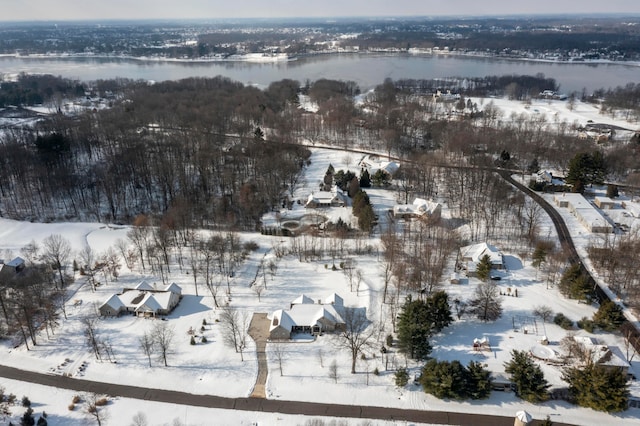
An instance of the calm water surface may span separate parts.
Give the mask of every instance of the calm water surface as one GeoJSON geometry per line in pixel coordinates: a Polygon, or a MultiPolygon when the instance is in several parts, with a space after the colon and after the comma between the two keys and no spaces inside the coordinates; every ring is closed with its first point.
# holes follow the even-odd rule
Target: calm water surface
{"type": "Polygon", "coordinates": [[[289,78],[301,81],[325,78],[356,81],[364,91],[380,83],[387,77],[394,79],[407,78],[440,78],[456,76],[467,77],[481,77],[491,75],[520,74],[534,75],[540,73],[556,79],[563,92],[580,91],[585,87],[588,91],[619,86],[631,82],[640,83],[640,66],[615,64],[552,63],[452,56],[366,55],[326,55],[298,59],[294,61],[278,63],[214,62],[205,63],[191,62],[163,62],[110,58],[24,58],[0,57],[0,73],[47,73],[86,81],[119,77],[160,81],[180,79],[190,77],[211,77],[222,75],[243,83],[265,86],[274,81],[289,78]]]}

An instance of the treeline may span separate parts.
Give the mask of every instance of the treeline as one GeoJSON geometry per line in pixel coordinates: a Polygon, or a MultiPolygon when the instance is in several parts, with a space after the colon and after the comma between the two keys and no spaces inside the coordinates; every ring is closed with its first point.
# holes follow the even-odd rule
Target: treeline
{"type": "Polygon", "coordinates": [[[84,95],[85,91],[84,85],[76,81],[50,75],[29,75],[24,73],[19,75],[15,82],[4,82],[0,83],[0,107],[15,106],[23,106],[39,104],[51,101],[56,97],[79,96],[84,95]]]}
{"type": "Polygon", "coordinates": [[[511,98],[520,100],[538,96],[541,91],[548,90],[556,91],[560,88],[555,79],[545,77],[542,73],[535,76],[525,75],[510,75],[469,78],[456,77],[443,79],[400,79],[394,82],[398,90],[414,93],[434,93],[439,90],[443,92],[449,90],[453,93],[458,93],[467,96],[483,97],[490,96],[500,96],[507,95],[511,98]]]}

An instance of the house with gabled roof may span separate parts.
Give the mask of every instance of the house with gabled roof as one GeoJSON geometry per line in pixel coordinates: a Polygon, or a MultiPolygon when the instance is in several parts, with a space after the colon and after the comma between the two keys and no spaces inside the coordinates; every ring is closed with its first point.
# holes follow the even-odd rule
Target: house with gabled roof
{"type": "Polygon", "coordinates": [[[304,295],[302,295],[290,303],[290,309],[286,310],[281,309],[276,311],[270,316],[271,322],[269,332],[270,339],[277,340],[290,339],[292,333],[302,333],[319,334],[325,331],[332,331],[342,329],[345,323],[342,317],[343,308],[343,300],[338,294],[332,294],[323,301],[318,298],[318,303],[314,303],[314,300],[304,295]]]}
{"type": "Polygon", "coordinates": [[[439,220],[441,213],[441,204],[428,200],[420,198],[416,198],[412,204],[398,204],[393,207],[393,212],[394,218],[402,218],[406,219],[413,218],[418,218],[430,220],[439,220]]]}
{"type": "Polygon", "coordinates": [[[168,315],[179,303],[182,296],[182,291],[181,287],[174,283],[165,286],[164,289],[156,289],[155,286],[144,281],[132,288],[124,288],[121,293],[113,295],[98,308],[101,316],[118,316],[125,313],[130,313],[137,316],[154,317],[158,315],[168,315]]]}
{"type": "Polygon", "coordinates": [[[321,191],[313,192],[309,195],[306,203],[305,204],[305,208],[339,207],[343,207],[347,205],[347,196],[341,189],[334,185],[331,191],[321,191]]]}
{"type": "Polygon", "coordinates": [[[494,246],[487,243],[479,243],[460,248],[458,255],[458,263],[461,268],[466,270],[468,276],[475,276],[478,264],[485,255],[489,256],[492,269],[504,269],[504,263],[503,254],[494,246]]]}

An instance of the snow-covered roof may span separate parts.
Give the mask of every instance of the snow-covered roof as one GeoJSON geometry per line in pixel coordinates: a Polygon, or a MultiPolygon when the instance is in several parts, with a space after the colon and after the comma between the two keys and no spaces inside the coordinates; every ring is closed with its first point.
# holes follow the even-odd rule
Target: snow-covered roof
{"type": "Polygon", "coordinates": [[[163,291],[170,292],[180,295],[182,294],[182,288],[174,282],[165,287],[163,291]]]}
{"type": "Polygon", "coordinates": [[[11,267],[16,268],[20,266],[25,264],[25,261],[21,257],[17,257],[6,263],[6,265],[11,267]]]}
{"type": "Polygon", "coordinates": [[[170,296],[170,293],[147,293],[142,301],[135,310],[135,312],[156,312],[162,309],[167,309],[168,305],[169,297],[161,297],[164,296],[170,296]],[[156,296],[160,296],[162,300],[158,300],[156,296]]]}
{"type": "Polygon", "coordinates": [[[110,307],[116,311],[118,311],[125,306],[125,305],[118,295],[113,294],[108,300],[103,303],[100,307],[101,308],[105,306],[109,306],[110,307]]]}
{"type": "Polygon", "coordinates": [[[441,209],[440,204],[435,202],[419,198],[416,198],[412,204],[403,204],[395,205],[393,208],[394,215],[399,215],[408,214],[416,216],[431,215],[441,209]]]}
{"type": "Polygon", "coordinates": [[[314,300],[303,294],[301,295],[292,301],[291,300],[291,305],[304,304],[313,304],[315,303],[314,300]]]}
{"type": "Polygon", "coordinates": [[[145,280],[143,280],[135,286],[135,289],[140,290],[155,290],[154,286],[150,284],[145,280]]]}
{"type": "Polygon", "coordinates": [[[281,327],[289,332],[296,324],[285,310],[280,309],[273,313],[270,328],[270,332],[279,327],[281,327]]]}
{"type": "Polygon", "coordinates": [[[465,259],[469,259],[473,262],[477,263],[486,255],[488,255],[492,264],[495,265],[502,265],[503,261],[502,257],[502,253],[494,246],[486,243],[481,243],[462,247],[460,250],[461,256],[465,259]]]}
{"type": "Polygon", "coordinates": [[[325,305],[326,304],[337,306],[343,306],[343,298],[337,294],[333,293],[327,297],[324,301],[325,305]]]}

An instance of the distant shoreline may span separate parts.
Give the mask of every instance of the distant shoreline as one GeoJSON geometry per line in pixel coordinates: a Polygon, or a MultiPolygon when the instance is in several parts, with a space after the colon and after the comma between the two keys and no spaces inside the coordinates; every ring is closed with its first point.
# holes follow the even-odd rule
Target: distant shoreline
{"type": "Polygon", "coordinates": [[[640,67],[640,61],[619,61],[599,59],[571,60],[564,60],[544,58],[509,57],[477,52],[437,51],[413,51],[374,50],[370,51],[323,51],[296,55],[280,54],[268,55],[257,53],[231,55],[226,57],[219,56],[208,58],[179,58],[144,56],[73,53],[51,54],[32,54],[24,55],[16,53],[10,54],[0,54],[0,58],[31,59],[43,60],[74,59],[132,60],[131,61],[167,63],[211,63],[240,62],[262,64],[285,63],[318,56],[349,55],[364,56],[373,55],[396,56],[452,56],[464,58],[514,61],[519,62],[531,62],[574,65],[616,65],[634,67],[640,67]]]}

